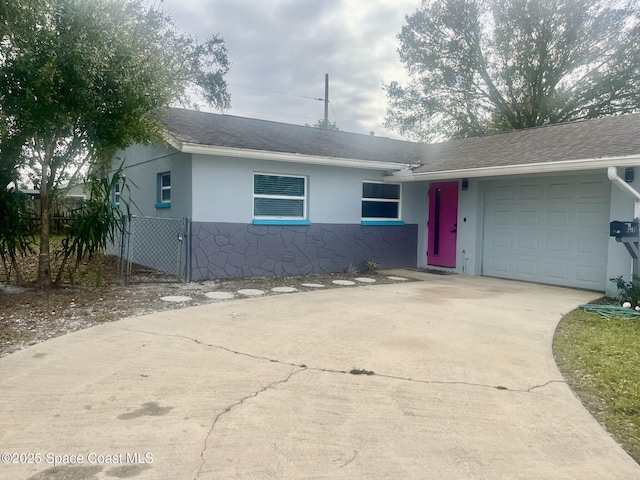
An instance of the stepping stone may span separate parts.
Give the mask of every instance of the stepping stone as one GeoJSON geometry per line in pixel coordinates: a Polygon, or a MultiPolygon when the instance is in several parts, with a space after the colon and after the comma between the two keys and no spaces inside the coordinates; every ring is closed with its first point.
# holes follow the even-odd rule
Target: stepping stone
{"type": "Polygon", "coordinates": [[[211,299],[217,299],[221,300],[228,299],[232,299],[234,298],[234,294],[229,292],[207,292],[209,293],[205,293],[205,296],[211,299]]]}
{"type": "Polygon", "coordinates": [[[266,293],[262,290],[256,289],[242,289],[237,291],[237,293],[242,295],[249,296],[258,296],[263,295],[266,293]]]}
{"type": "Polygon", "coordinates": [[[306,287],[311,288],[325,288],[325,285],[316,283],[303,283],[300,285],[306,287]]]}
{"type": "Polygon", "coordinates": [[[375,283],[376,281],[375,279],[364,277],[359,277],[355,278],[356,281],[364,283],[375,283]]]}
{"type": "Polygon", "coordinates": [[[169,302],[182,302],[191,301],[192,299],[191,297],[185,296],[163,296],[165,297],[161,297],[161,300],[169,302]]]}
{"type": "Polygon", "coordinates": [[[398,281],[407,281],[408,279],[403,277],[393,276],[388,276],[387,278],[391,280],[398,281]]]}
{"type": "Polygon", "coordinates": [[[293,287],[275,287],[270,290],[277,293],[292,293],[297,291],[297,289],[293,287]]]}
{"type": "Polygon", "coordinates": [[[355,282],[348,280],[333,280],[332,283],[337,285],[348,286],[355,285],[355,282]]]}

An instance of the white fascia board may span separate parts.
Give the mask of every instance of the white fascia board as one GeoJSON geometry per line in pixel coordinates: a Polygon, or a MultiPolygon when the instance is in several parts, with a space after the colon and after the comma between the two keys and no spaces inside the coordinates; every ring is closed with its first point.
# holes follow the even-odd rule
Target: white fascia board
{"type": "Polygon", "coordinates": [[[180,141],[173,135],[169,132],[168,131],[164,131],[163,133],[163,137],[166,142],[172,147],[179,151],[182,151],[182,142],[180,141]]]}
{"type": "Polygon", "coordinates": [[[499,166],[429,172],[407,174],[387,176],[383,179],[388,182],[407,182],[486,177],[516,175],[520,175],[563,172],[598,169],[605,169],[609,167],[629,167],[640,166],[640,154],[620,157],[607,157],[539,163],[520,165],[499,166]]]}
{"type": "Polygon", "coordinates": [[[323,165],[333,166],[347,168],[356,168],[395,171],[406,170],[410,167],[408,164],[344,158],[316,156],[301,154],[268,151],[204,145],[191,143],[181,142],[170,135],[166,135],[167,142],[175,148],[182,152],[187,153],[239,158],[266,160],[284,162],[323,165]]]}

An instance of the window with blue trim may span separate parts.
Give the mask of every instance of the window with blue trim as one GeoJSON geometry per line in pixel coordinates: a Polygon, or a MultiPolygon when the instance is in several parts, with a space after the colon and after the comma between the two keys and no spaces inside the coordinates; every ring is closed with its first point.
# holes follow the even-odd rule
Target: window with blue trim
{"type": "Polygon", "coordinates": [[[362,208],[361,213],[363,221],[396,221],[400,220],[401,185],[397,184],[369,181],[364,181],[362,188],[362,208]]]}
{"type": "Polygon", "coordinates": [[[168,204],[171,203],[171,172],[165,172],[158,175],[158,203],[168,204]]]}
{"type": "Polygon", "coordinates": [[[293,220],[306,220],[307,184],[307,177],[299,176],[280,175],[272,174],[254,173],[253,200],[253,219],[293,220]]]}
{"type": "Polygon", "coordinates": [[[114,185],[112,197],[112,203],[115,207],[119,207],[120,206],[121,186],[120,182],[119,182],[114,185]]]}

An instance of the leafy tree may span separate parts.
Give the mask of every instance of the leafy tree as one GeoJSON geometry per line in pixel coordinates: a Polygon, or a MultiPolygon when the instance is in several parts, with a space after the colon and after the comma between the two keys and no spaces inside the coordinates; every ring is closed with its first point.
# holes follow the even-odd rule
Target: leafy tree
{"type": "Polygon", "coordinates": [[[407,18],[400,34],[399,56],[411,78],[406,87],[394,82],[385,86],[389,103],[386,125],[413,139],[429,141],[446,138],[457,138],[548,124],[638,111],[640,106],[640,4],[634,0],[432,0],[424,0],[420,8],[407,18]]]}
{"type": "Polygon", "coordinates": [[[30,167],[40,192],[41,216],[38,282],[41,287],[51,286],[51,259],[49,241],[50,214],[52,205],[63,181],[75,182],[88,167],[105,163],[117,148],[124,148],[133,143],[146,143],[160,136],[160,124],[151,114],[172,103],[188,103],[191,94],[198,91],[210,105],[226,108],[230,102],[224,77],[229,65],[223,40],[215,35],[202,44],[178,31],[168,16],[156,7],[147,7],[147,0],[12,0],[0,6],[0,124],[0,164],[15,165],[25,162],[30,167]]]}

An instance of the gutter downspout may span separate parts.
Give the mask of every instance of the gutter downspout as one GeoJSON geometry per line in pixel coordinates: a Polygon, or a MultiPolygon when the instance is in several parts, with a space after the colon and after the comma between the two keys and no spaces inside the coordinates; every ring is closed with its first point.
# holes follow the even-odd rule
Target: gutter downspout
{"type": "Polygon", "coordinates": [[[613,182],[617,186],[626,193],[634,198],[635,202],[634,217],[636,218],[640,216],[640,193],[625,182],[622,178],[618,176],[617,169],[616,167],[608,167],[607,174],[609,180],[613,182]]]}
{"type": "MultiPolygon", "coordinates": [[[[608,167],[607,174],[609,180],[626,193],[634,198],[634,220],[638,222],[640,215],[640,192],[639,192],[629,185],[620,177],[618,175],[616,167],[608,167]]],[[[636,275],[640,275],[640,258],[639,242],[624,242],[625,246],[633,258],[633,265],[632,272],[636,275]]],[[[616,240],[621,241],[618,237],[616,240]]]]}

